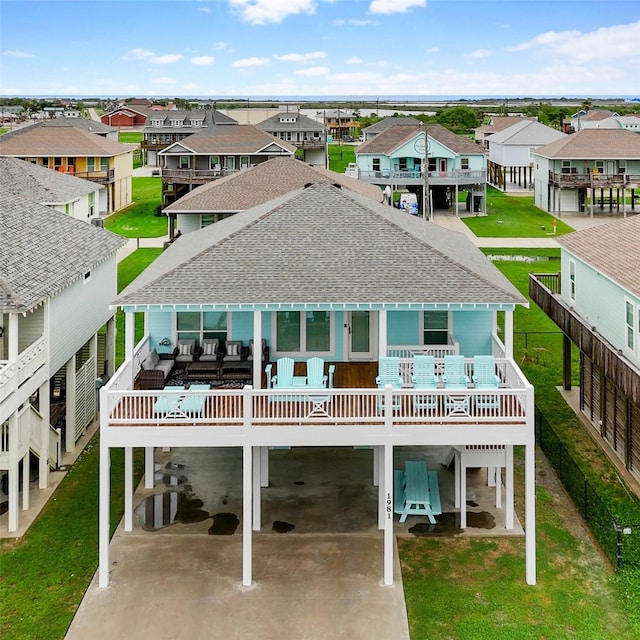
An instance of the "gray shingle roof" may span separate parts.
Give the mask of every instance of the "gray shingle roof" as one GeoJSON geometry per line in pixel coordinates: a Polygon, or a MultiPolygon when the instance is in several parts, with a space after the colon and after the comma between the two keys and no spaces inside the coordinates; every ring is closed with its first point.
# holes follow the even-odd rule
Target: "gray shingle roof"
{"type": "Polygon", "coordinates": [[[70,118],[63,120],[59,119],[49,120],[45,120],[42,122],[42,126],[72,126],[91,133],[99,135],[105,135],[109,133],[113,133],[118,131],[117,127],[110,126],[98,121],[82,117],[70,118]]]}
{"type": "Polygon", "coordinates": [[[634,216],[557,237],[557,241],[560,245],[597,270],[618,283],[634,295],[640,297],[640,214],[634,216]]]}
{"type": "Polygon", "coordinates": [[[236,125],[239,123],[232,118],[214,109],[202,109],[200,110],[176,110],[158,111],[156,110],[148,111],[145,123],[145,131],[160,131],[169,130],[175,132],[179,132],[184,129],[192,128],[195,132],[201,127],[192,127],[188,124],[191,120],[202,121],[202,126],[231,125],[236,125]],[[180,120],[184,123],[182,127],[176,128],[170,124],[175,120],[180,120]],[[162,120],[164,124],[159,127],[150,125],[151,121],[157,121],[162,120]]]}
{"type": "Polygon", "coordinates": [[[582,159],[640,159],[640,136],[632,131],[624,129],[584,129],[534,150],[535,154],[546,158],[557,159],[569,159],[573,158],[582,159]]]}
{"type": "Polygon", "coordinates": [[[195,232],[184,235],[164,252],[116,301],[117,305],[232,304],[388,304],[430,303],[527,304],[525,299],[473,244],[464,235],[447,230],[335,186],[318,183],[238,214],[195,232]]]}
{"type": "Polygon", "coordinates": [[[125,239],[105,230],[72,218],[49,207],[31,202],[2,190],[0,194],[0,241],[2,248],[0,255],[0,312],[23,312],[33,308],[47,298],[65,288],[111,256],[126,243],[125,239]]]}
{"type": "Polygon", "coordinates": [[[489,144],[518,145],[544,145],[565,137],[566,134],[536,121],[528,120],[522,120],[501,131],[497,132],[489,137],[489,144]]]}
{"type": "Polygon", "coordinates": [[[0,155],[7,156],[30,157],[49,157],[60,156],[83,157],[108,157],[128,153],[137,147],[137,145],[120,143],[61,122],[47,125],[40,123],[28,126],[0,136],[0,155]]]}
{"type": "Polygon", "coordinates": [[[10,193],[41,204],[66,204],[85,196],[100,189],[100,185],[90,181],[78,178],[69,174],[62,173],[15,158],[0,157],[0,189],[5,192],[10,193]]]}
{"type": "Polygon", "coordinates": [[[235,173],[197,188],[164,209],[170,212],[231,212],[242,211],[315,182],[337,183],[348,189],[362,194],[379,202],[383,200],[383,191],[377,186],[318,167],[313,167],[293,158],[274,158],[249,169],[235,173]]]}
{"type": "Polygon", "coordinates": [[[411,116],[406,116],[402,117],[396,116],[389,116],[363,129],[363,133],[372,134],[378,134],[387,130],[392,127],[399,126],[413,126],[420,125],[421,121],[411,116]]]}
{"type": "Polygon", "coordinates": [[[325,130],[325,126],[317,121],[303,114],[295,113],[282,112],[270,117],[255,126],[261,130],[269,132],[290,131],[302,132],[311,131],[321,132],[325,130]],[[287,118],[296,119],[292,122],[281,122],[282,117],[287,118]]]}

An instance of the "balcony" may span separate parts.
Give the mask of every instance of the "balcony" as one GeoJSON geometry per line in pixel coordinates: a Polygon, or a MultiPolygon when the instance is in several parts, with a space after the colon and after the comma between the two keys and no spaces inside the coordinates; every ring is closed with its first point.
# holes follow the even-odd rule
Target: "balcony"
{"type": "MultiPolygon", "coordinates": [[[[424,184],[425,179],[422,172],[413,170],[391,170],[373,171],[359,169],[359,178],[364,181],[379,185],[386,184],[393,185],[397,184],[412,185],[420,185],[424,184]]],[[[430,186],[468,185],[482,184],[486,183],[487,173],[485,170],[455,170],[443,172],[431,171],[427,177],[430,186]]]]}
{"type": "Polygon", "coordinates": [[[557,187],[574,189],[581,188],[638,188],[640,185],[640,174],[610,173],[612,174],[594,172],[584,173],[558,173],[549,171],[548,179],[550,184],[557,187]]]}
{"type": "Polygon", "coordinates": [[[73,172],[76,177],[85,179],[101,184],[111,184],[114,180],[115,174],[114,170],[110,170],[106,171],[97,171],[77,172],[73,172]]]}
{"type": "Polygon", "coordinates": [[[237,169],[230,170],[225,168],[204,170],[188,169],[171,169],[163,168],[161,171],[161,176],[164,182],[169,183],[192,184],[204,184],[221,177],[227,176],[237,172],[237,169]]]}

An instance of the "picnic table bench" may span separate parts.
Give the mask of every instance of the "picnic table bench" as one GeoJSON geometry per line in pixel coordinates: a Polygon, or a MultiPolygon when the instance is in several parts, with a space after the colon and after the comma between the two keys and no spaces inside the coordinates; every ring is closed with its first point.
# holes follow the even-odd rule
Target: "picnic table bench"
{"type": "Polygon", "coordinates": [[[400,515],[400,523],[405,522],[408,515],[426,515],[430,523],[435,524],[435,515],[442,514],[437,471],[428,471],[426,463],[422,461],[406,461],[404,470],[394,470],[394,512],[400,515]]]}

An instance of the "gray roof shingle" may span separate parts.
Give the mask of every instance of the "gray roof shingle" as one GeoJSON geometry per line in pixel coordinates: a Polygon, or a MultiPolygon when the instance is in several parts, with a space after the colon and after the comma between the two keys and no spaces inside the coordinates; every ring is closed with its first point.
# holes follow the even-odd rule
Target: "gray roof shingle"
{"type": "Polygon", "coordinates": [[[105,230],[72,218],[51,208],[27,200],[1,190],[0,195],[0,243],[2,247],[0,254],[0,313],[23,312],[33,308],[44,300],[65,288],[107,259],[126,243],[125,239],[105,230]]]}
{"type": "Polygon", "coordinates": [[[584,129],[536,149],[533,153],[549,159],[640,159],[640,136],[632,131],[624,129],[584,129]]]}
{"type": "Polygon", "coordinates": [[[317,183],[183,236],[166,250],[116,301],[116,305],[233,304],[429,304],[527,304],[526,300],[482,253],[462,234],[452,232],[346,190],[324,183],[317,183]]]}

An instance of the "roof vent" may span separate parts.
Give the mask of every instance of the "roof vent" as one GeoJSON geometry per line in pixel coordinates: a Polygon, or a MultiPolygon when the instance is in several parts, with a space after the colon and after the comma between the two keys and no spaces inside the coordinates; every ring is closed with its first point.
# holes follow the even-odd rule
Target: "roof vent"
{"type": "Polygon", "coordinates": [[[312,186],[313,183],[311,182],[307,183],[304,186],[305,189],[311,186],[312,186]]]}
{"type": "Polygon", "coordinates": [[[342,185],[337,183],[333,183],[332,186],[338,189],[341,189],[342,187],[342,185]]]}

